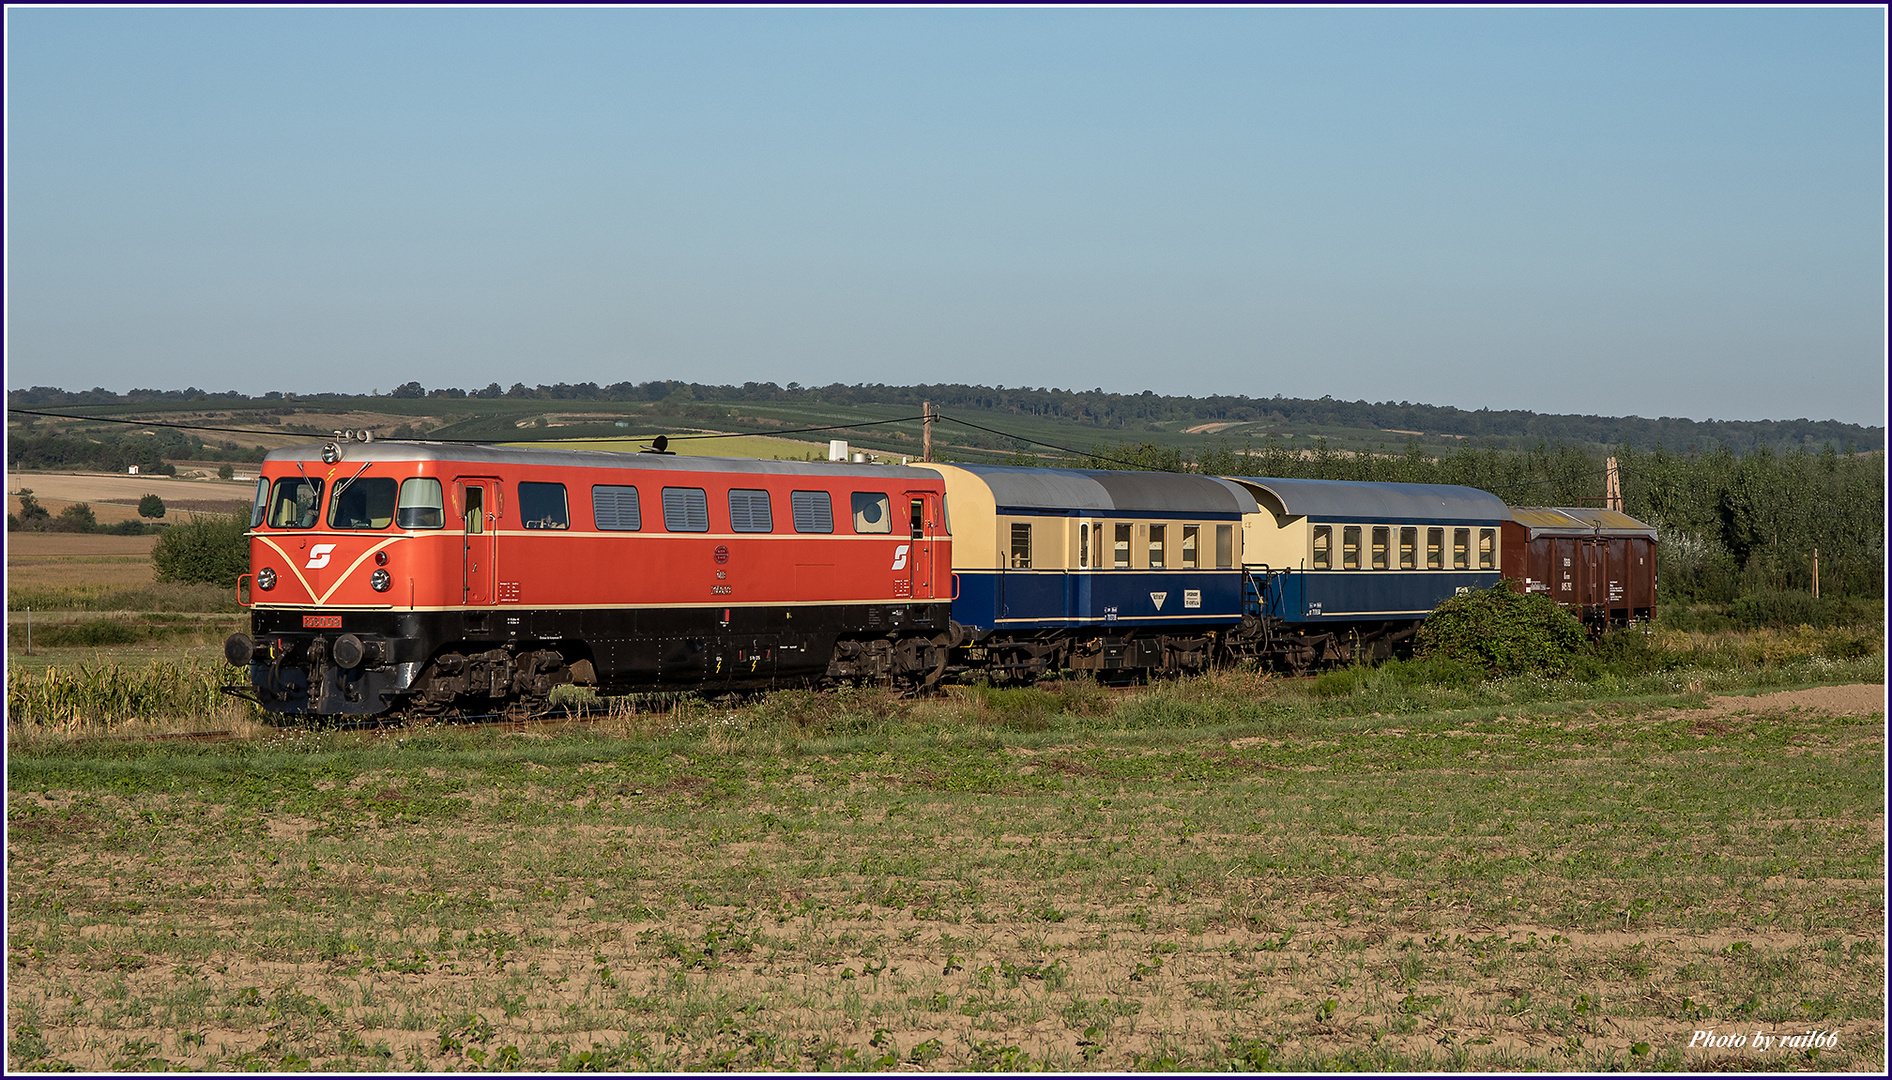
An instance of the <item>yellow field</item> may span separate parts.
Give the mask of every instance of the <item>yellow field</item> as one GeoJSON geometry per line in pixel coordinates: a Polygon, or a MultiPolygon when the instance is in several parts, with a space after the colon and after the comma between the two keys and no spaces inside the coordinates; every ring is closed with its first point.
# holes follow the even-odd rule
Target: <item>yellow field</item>
{"type": "Polygon", "coordinates": [[[157,536],[115,536],[84,534],[14,532],[7,535],[7,578],[9,589],[84,585],[105,588],[137,587],[151,584],[154,580],[150,552],[157,536]]]}
{"type": "MultiPolygon", "coordinates": [[[[825,445],[783,438],[762,436],[728,436],[674,441],[668,445],[671,451],[680,455],[761,459],[808,460],[812,454],[816,460],[825,460],[827,453],[825,445]]],[[[553,442],[512,443],[500,445],[612,451],[635,453],[652,437],[641,437],[634,440],[560,440],[553,442]]]]}

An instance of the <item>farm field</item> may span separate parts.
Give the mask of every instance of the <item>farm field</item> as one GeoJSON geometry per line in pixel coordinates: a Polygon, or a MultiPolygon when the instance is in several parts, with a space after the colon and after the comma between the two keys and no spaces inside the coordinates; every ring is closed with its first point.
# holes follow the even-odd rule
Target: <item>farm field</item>
{"type": "Polygon", "coordinates": [[[205,744],[104,741],[8,725],[8,1069],[365,1070],[1641,1070],[1882,1072],[1885,1066],[1884,684],[1882,655],[1837,663],[1817,656],[1740,672],[1675,672],[1600,689],[1527,677],[1451,692],[1368,677],[1337,698],[1304,681],[1237,671],[1119,694],[1078,682],[1011,690],[963,687],[933,699],[785,692],[740,705],[687,700],[560,726],[343,732],[228,724],[242,740],[205,744]],[[1801,1046],[1690,1048],[1708,1030],[1800,1038],[1801,1046]]]}
{"type": "MultiPolygon", "coordinates": [[[[53,516],[75,502],[88,502],[101,524],[110,524],[130,520],[141,520],[135,509],[141,496],[157,493],[166,503],[168,522],[195,513],[225,514],[248,507],[254,488],[254,466],[247,466],[252,479],[246,482],[94,473],[51,473],[11,472],[7,473],[8,513],[19,513],[18,491],[29,488],[37,499],[53,516]]],[[[9,549],[22,533],[9,534],[9,549]]]]}

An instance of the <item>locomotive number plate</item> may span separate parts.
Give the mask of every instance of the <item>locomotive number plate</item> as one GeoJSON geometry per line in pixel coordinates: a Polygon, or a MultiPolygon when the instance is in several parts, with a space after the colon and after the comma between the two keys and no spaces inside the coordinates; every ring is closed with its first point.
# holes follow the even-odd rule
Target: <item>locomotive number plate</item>
{"type": "Polygon", "coordinates": [[[324,629],[340,629],[342,625],[342,619],[340,615],[304,615],[301,620],[303,628],[324,629]]]}

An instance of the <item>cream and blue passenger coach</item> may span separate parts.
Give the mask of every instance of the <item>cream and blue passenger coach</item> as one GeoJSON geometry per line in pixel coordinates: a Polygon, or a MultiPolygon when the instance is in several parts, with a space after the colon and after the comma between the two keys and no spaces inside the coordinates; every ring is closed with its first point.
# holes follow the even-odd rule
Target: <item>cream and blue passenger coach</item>
{"type": "Polygon", "coordinates": [[[1242,617],[1243,520],[1261,509],[1243,485],[1219,478],[1182,474],[935,464],[924,466],[944,474],[954,542],[955,589],[952,618],[979,638],[995,630],[1031,631],[1094,628],[1110,631],[1235,625],[1242,617]]]}
{"type": "Polygon", "coordinates": [[[1289,624],[1417,622],[1454,594],[1495,586],[1502,579],[1500,529],[1509,514],[1503,502],[1489,493],[1461,486],[1238,477],[1230,478],[1251,494],[1259,508],[1244,520],[1244,565],[1249,574],[1248,609],[1289,624]]]}

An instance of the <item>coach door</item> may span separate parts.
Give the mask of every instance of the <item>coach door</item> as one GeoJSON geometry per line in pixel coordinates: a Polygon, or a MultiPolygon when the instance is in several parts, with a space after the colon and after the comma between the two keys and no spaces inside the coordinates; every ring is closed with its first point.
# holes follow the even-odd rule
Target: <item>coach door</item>
{"type": "Polygon", "coordinates": [[[909,595],[915,599],[935,599],[934,551],[935,541],[944,531],[938,493],[931,492],[910,492],[907,496],[909,511],[909,533],[911,544],[908,563],[910,590],[909,595]]]}
{"type": "Polygon", "coordinates": [[[456,503],[463,532],[463,603],[477,607],[493,603],[493,583],[496,579],[495,534],[498,517],[499,484],[497,480],[486,478],[458,478],[456,482],[456,503]]]}

